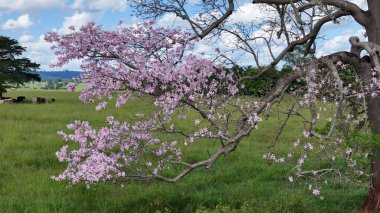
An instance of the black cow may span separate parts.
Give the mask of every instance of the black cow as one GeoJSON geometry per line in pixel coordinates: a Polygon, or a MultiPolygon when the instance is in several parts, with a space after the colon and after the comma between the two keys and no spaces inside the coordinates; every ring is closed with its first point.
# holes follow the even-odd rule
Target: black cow
{"type": "Polygon", "coordinates": [[[18,96],[16,100],[17,103],[20,103],[24,101],[25,100],[25,96],[18,96]]]}

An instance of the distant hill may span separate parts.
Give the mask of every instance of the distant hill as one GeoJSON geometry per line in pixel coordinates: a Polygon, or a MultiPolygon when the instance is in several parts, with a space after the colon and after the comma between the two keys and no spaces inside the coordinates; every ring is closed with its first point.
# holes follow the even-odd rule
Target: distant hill
{"type": "Polygon", "coordinates": [[[77,71],[38,71],[37,73],[39,74],[42,80],[52,80],[59,79],[66,80],[70,80],[75,77],[79,77],[83,72],[77,71]]]}

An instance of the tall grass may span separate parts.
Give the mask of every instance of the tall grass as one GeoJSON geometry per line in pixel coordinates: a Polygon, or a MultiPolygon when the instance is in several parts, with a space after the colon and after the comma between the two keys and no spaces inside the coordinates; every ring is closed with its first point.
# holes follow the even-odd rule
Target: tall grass
{"type": "MultiPolygon", "coordinates": [[[[279,121],[275,118],[264,121],[256,132],[242,142],[236,151],[225,159],[221,159],[209,170],[199,169],[176,184],[157,182],[144,183],[134,182],[123,186],[106,183],[99,184],[88,189],[83,185],[66,188],[67,183],[53,181],[50,176],[59,174],[66,166],[58,162],[54,154],[65,142],[55,133],[59,130],[66,130],[66,124],[76,120],[88,120],[94,126],[104,125],[106,116],[111,114],[118,118],[133,119],[134,114],[153,110],[149,100],[144,99],[136,99],[120,110],[116,110],[111,106],[101,112],[96,112],[93,105],[85,105],[78,100],[78,93],[70,93],[63,91],[49,91],[15,90],[6,95],[14,97],[21,95],[26,96],[29,102],[32,96],[42,96],[56,99],[55,103],[37,105],[27,102],[22,104],[0,105],[0,212],[196,212],[352,212],[363,200],[367,191],[345,183],[326,186],[324,190],[325,200],[319,200],[311,195],[303,184],[291,184],[286,181],[289,168],[276,165],[269,166],[261,156],[269,151],[268,146],[273,140],[279,121]]],[[[294,119],[281,138],[280,150],[288,145],[299,135],[302,123],[294,119]]],[[[185,154],[188,159],[207,155],[207,142],[191,149],[185,154]]]]}

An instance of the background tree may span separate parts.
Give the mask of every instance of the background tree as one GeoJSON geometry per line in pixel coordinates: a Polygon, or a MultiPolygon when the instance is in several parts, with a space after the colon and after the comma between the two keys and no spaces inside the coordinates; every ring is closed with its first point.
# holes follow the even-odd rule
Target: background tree
{"type": "Polygon", "coordinates": [[[308,53],[307,50],[307,46],[305,45],[299,45],[301,46],[296,46],[293,51],[286,54],[283,60],[285,61],[285,65],[284,66],[292,67],[295,66],[303,66],[312,61],[316,59],[316,57],[314,53],[308,53]]]}
{"type": "MultiPolygon", "coordinates": [[[[367,0],[368,9],[346,0],[253,0],[251,6],[266,12],[266,16],[249,22],[237,23],[231,18],[239,9],[236,0],[224,0],[188,1],[184,0],[133,0],[133,6],[138,15],[148,19],[156,19],[170,12],[188,22],[193,34],[146,25],[131,29],[122,28],[114,31],[105,31],[91,24],[67,35],[49,34],[46,39],[57,44],[53,47],[60,59],[57,65],[61,65],[73,59],[83,59],[82,67],[91,72],[82,76],[82,80],[90,85],[81,95],[82,101],[91,102],[96,98],[104,99],[117,90],[119,95],[118,103],[124,103],[132,95],[131,90],[155,97],[155,105],[161,108],[151,117],[132,126],[109,119],[109,126],[98,133],[85,122],[77,122],[69,126],[76,133],[63,135],[66,140],[72,140],[81,144],[81,149],[71,152],[66,145],[58,154],[59,160],[68,162],[68,169],[55,179],[68,179],[75,183],[83,181],[89,184],[97,181],[134,179],[143,180],[155,179],[175,183],[196,168],[210,168],[220,156],[226,156],[236,149],[242,139],[256,129],[261,115],[266,115],[273,105],[279,103],[286,89],[295,81],[304,81],[307,85],[292,92],[294,103],[286,110],[280,110],[287,116],[278,129],[279,136],[292,116],[297,116],[305,122],[304,135],[290,147],[300,148],[299,152],[289,153],[289,158],[298,153],[296,164],[294,168],[295,177],[317,179],[331,174],[342,178],[345,173],[362,177],[368,171],[360,166],[355,156],[361,156],[370,160],[369,174],[371,181],[367,198],[363,206],[363,210],[380,211],[380,149],[377,144],[380,132],[380,99],[378,95],[380,87],[380,64],[379,60],[380,30],[380,2],[376,0],[367,0]],[[342,17],[350,17],[365,29],[369,41],[361,42],[354,36],[349,41],[352,47],[350,52],[342,51],[325,56],[293,69],[279,79],[274,87],[260,100],[247,97],[243,100],[235,98],[238,82],[248,80],[255,81],[274,67],[299,45],[305,45],[305,54],[315,52],[315,42],[323,26],[329,22],[340,23],[342,17]],[[237,77],[225,74],[217,63],[183,53],[202,39],[222,39],[224,35],[232,36],[234,42],[224,50],[216,49],[220,63],[236,66],[239,62],[227,53],[240,51],[251,57],[253,64],[261,69],[252,76],[237,77]],[[202,138],[219,141],[220,145],[208,158],[198,162],[188,162],[178,157],[181,152],[178,143],[184,146],[202,138]],[[202,119],[193,122],[204,125],[189,133],[176,128],[171,122],[174,111],[183,109],[194,109],[202,119]],[[176,135],[179,140],[168,143],[150,136],[155,130],[176,135]],[[359,86],[343,83],[340,72],[348,67],[352,67],[354,80],[359,86]],[[327,168],[310,169],[305,163],[312,158],[314,152],[317,160],[328,160],[327,168]],[[363,128],[371,129],[372,136],[350,143],[343,138],[351,138],[363,128]],[[175,177],[165,177],[164,170],[167,164],[175,164],[183,167],[175,177]],[[343,167],[330,163],[338,158],[345,161],[352,172],[342,172],[343,167]],[[125,147],[120,152],[109,154],[116,147],[125,147]],[[271,61],[263,61],[261,55],[264,51],[271,61]],[[306,117],[301,113],[306,107],[311,115],[306,117]],[[151,152],[156,160],[152,169],[151,152]],[[362,57],[363,50],[368,54],[362,57]]],[[[273,151],[263,156],[271,162],[282,163],[286,157],[280,157],[273,151]]],[[[309,186],[315,196],[320,196],[320,187],[314,184],[309,186]]],[[[107,102],[102,102],[97,108],[104,108],[107,102]]],[[[276,136],[273,148],[280,140],[276,136]]],[[[293,182],[293,175],[288,179],[293,182]]]]}
{"type": "Polygon", "coordinates": [[[48,90],[54,90],[55,88],[55,82],[54,81],[49,79],[49,80],[46,81],[46,84],[43,88],[43,89],[48,90]]]}
{"type": "MultiPolygon", "coordinates": [[[[269,70],[259,78],[254,81],[247,79],[248,80],[243,80],[239,82],[239,89],[240,87],[239,94],[242,95],[250,95],[254,96],[259,97],[265,96],[276,84],[279,79],[290,72],[292,68],[284,66],[281,70],[274,68],[269,70]]],[[[242,77],[253,76],[259,72],[260,72],[260,68],[254,68],[250,66],[246,67],[235,67],[227,70],[242,78],[242,77]]],[[[296,88],[298,84],[294,84],[289,88],[296,88]]]]}
{"type": "Polygon", "coordinates": [[[39,64],[30,61],[30,59],[23,57],[19,58],[25,50],[25,48],[19,45],[17,41],[8,37],[0,36],[0,100],[3,96],[2,95],[10,88],[16,88],[20,85],[27,82],[32,81],[39,81],[41,80],[38,74],[34,72],[39,68],[39,64]]]}

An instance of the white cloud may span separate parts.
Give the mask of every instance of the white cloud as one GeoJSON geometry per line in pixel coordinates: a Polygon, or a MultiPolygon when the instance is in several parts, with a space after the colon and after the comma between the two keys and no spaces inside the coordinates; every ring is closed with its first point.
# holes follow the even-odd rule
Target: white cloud
{"type": "MultiPolygon", "coordinates": [[[[27,35],[22,35],[19,39],[20,44],[26,48],[26,53],[25,51],[24,56],[41,65],[40,68],[42,70],[62,70],[66,69],[71,70],[80,70],[80,61],[73,61],[63,66],[58,68],[50,67],[51,64],[55,64],[57,61],[57,57],[50,48],[52,44],[49,43],[44,40],[44,35],[40,35],[39,37],[35,38],[31,35],[25,34],[27,35]]],[[[76,12],[71,16],[65,17],[61,27],[58,30],[54,29],[52,30],[57,32],[63,34],[71,32],[68,28],[73,25],[77,29],[81,26],[91,21],[94,21],[99,15],[95,13],[85,12],[76,12]]]]}
{"type": "Polygon", "coordinates": [[[16,19],[11,19],[7,20],[4,24],[1,25],[1,29],[5,30],[22,29],[26,29],[32,26],[33,24],[33,23],[30,19],[29,14],[25,14],[20,16],[16,19]]]}
{"type": "MultiPolygon", "coordinates": [[[[20,37],[21,44],[27,48],[26,57],[30,58],[41,65],[40,70],[62,70],[66,69],[71,70],[79,70],[80,61],[73,61],[63,66],[64,67],[56,68],[50,67],[51,64],[55,64],[57,61],[57,55],[56,57],[50,47],[52,45],[44,40],[44,34],[33,40],[31,37],[25,36],[20,37]]],[[[76,12],[71,16],[65,17],[63,22],[62,27],[57,30],[60,34],[70,33],[69,27],[73,26],[77,29],[88,22],[93,21],[99,16],[95,13],[85,12],[76,12]]]]}
{"type": "MultiPolygon", "coordinates": [[[[80,60],[74,60],[67,64],[62,67],[54,68],[56,67],[50,67],[51,64],[55,64],[57,61],[57,57],[50,48],[52,44],[49,43],[44,40],[44,35],[40,35],[39,37],[35,38],[31,35],[22,35],[19,39],[20,44],[26,48],[26,52],[24,54],[25,57],[29,58],[33,61],[40,64],[40,70],[49,70],[53,71],[66,70],[80,70],[80,60]]],[[[70,16],[65,17],[61,27],[57,30],[58,29],[53,29],[53,31],[57,31],[61,34],[69,33],[72,32],[68,29],[70,26],[74,26],[77,29],[88,22],[93,21],[99,18],[100,13],[80,12],[75,12],[70,16]]]]}
{"type": "Polygon", "coordinates": [[[257,23],[261,21],[265,18],[271,15],[270,12],[267,7],[265,10],[265,6],[250,3],[246,3],[242,5],[230,16],[229,21],[230,24],[239,23],[246,23],[255,22],[257,23]]]}
{"type": "Polygon", "coordinates": [[[369,9],[368,8],[367,0],[347,0],[349,1],[356,4],[356,5],[365,10],[369,9]]]}
{"type": "Polygon", "coordinates": [[[26,47],[26,51],[24,54],[25,57],[29,58],[34,62],[41,64],[41,69],[45,70],[49,70],[49,66],[48,63],[55,57],[50,49],[50,44],[44,41],[44,36],[42,35],[35,39],[32,39],[31,36],[25,35],[21,37],[20,37],[19,41],[22,46],[26,47]]]}
{"type": "Polygon", "coordinates": [[[158,27],[159,26],[166,27],[179,27],[183,28],[190,27],[190,26],[187,21],[183,20],[182,18],[178,17],[174,14],[170,13],[167,13],[161,17],[157,22],[158,27]]]}
{"type": "Polygon", "coordinates": [[[120,11],[124,11],[127,7],[127,1],[125,0],[75,0],[73,4],[71,4],[71,7],[74,9],[89,10],[105,10],[120,11]]]}
{"type": "Polygon", "coordinates": [[[51,44],[45,41],[44,39],[44,35],[42,35],[35,39],[28,35],[25,35],[20,37],[19,41],[22,46],[26,47],[26,51],[24,54],[24,56],[31,59],[32,61],[40,64],[40,70],[45,70],[58,71],[66,69],[69,70],[80,70],[79,65],[80,67],[80,61],[76,60],[73,61],[67,64],[62,67],[54,68],[56,67],[50,67],[50,64],[55,64],[57,61],[57,56],[54,55],[52,50],[50,48],[51,44]]]}
{"type": "Polygon", "coordinates": [[[359,31],[353,32],[346,31],[341,33],[341,34],[329,39],[325,42],[322,45],[318,50],[316,55],[318,57],[330,54],[334,52],[341,51],[348,51],[350,48],[349,38],[353,36],[357,36],[358,37],[363,41],[365,40],[364,35],[365,30],[364,29],[360,29],[359,31]]]}
{"type": "Polygon", "coordinates": [[[33,38],[33,36],[31,35],[23,35],[19,38],[19,42],[22,43],[28,42],[32,40],[33,38]]]}
{"type": "Polygon", "coordinates": [[[93,21],[97,18],[97,15],[93,13],[87,12],[75,12],[72,16],[66,17],[64,19],[62,26],[58,31],[60,33],[68,33],[70,32],[69,27],[73,26],[76,28],[78,28],[87,23],[93,21]]]}
{"type": "Polygon", "coordinates": [[[36,11],[40,11],[48,8],[60,6],[63,6],[65,1],[59,0],[1,0],[0,3],[0,11],[11,12],[16,12],[14,11],[22,12],[29,11],[27,12],[36,11]]]}
{"type": "Polygon", "coordinates": [[[24,46],[26,47],[29,52],[34,54],[44,52],[49,52],[50,50],[50,44],[45,41],[44,40],[44,35],[42,35],[35,39],[36,40],[30,39],[24,42],[20,40],[20,43],[24,46]]]}

